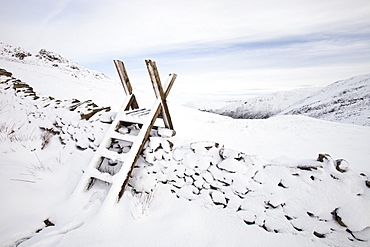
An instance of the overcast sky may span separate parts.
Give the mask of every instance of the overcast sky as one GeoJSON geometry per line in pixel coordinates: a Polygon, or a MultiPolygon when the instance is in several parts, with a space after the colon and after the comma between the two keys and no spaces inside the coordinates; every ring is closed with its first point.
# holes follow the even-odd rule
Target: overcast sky
{"type": "Polygon", "coordinates": [[[263,92],[292,89],[301,87],[324,86],[338,80],[370,72],[370,0],[181,0],[88,0],[0,0],[0,41],[35,52],[43,48],[56,52],[91,69],[104,72],[111,77],[118,80],[112,61],[115,58],[124,61],[133,85],[142,90],[152,90],[145,66],[144,59],[156,60],[163,82],[167,73],[174,72],[179,74],[169,98],[174,101],[183,102],[194,100],[224,100],[243,98],[263,92]]]}

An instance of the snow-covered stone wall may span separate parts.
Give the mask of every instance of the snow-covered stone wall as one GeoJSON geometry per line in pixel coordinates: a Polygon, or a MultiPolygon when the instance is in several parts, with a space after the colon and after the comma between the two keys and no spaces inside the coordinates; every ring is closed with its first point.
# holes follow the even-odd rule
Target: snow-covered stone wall
{"type": "Polygon", "coordinates": [[[274,233],[289,232],[293,234],[311,235],[326,241],[368,241],[370,234],[370,218],[368,212],[370,205],[370,190],[369,179],[366,174],[353,172],[345,160],[335,160],[327,154],[320,154],[317,159],[295,161],[283,161],[279,163],[271,163],[260,158],[225,148],[218,143],[208,142],[187,143],[178,145],[169,140],[153,136],[143,153],[143,159],[134,170],[129,183],[135,193],[153,193],[156,184],[161,183],[167,185],[173,194],[179,198],[200,203],[206,207],[217,207],[221,210],[226,210],[232,215],[238,217],[248,225],[255,225],[274,233]]]}

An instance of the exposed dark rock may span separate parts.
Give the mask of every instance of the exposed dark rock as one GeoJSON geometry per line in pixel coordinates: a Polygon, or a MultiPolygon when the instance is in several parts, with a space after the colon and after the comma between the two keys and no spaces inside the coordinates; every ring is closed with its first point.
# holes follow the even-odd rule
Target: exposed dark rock
{"type": "Polygon", "coordinates": [[[36,57],[40,58],[38,59],[44,59],[53,62],[61,63],[66,62],[66,59],[65,59],[61,56],[58,54],[48,51],[44,49],[41,49],[36,57]]]}
{"type": "Polygon", "coordinates": [[[343,159],[339,159],[335,161],[335,166],[338,171],[343,173],[347,171],[349,167],[349,165],[347,161],[343,159]]]}
{"type": "Polygon", "coordinates": [[[281,180],[278,185],[280,187],[285,188],[289,188],[283,184],[281,180]]]}
{"type": "Polygon", "coordinates": [[[43,221],[45,222],[44,223],[46,227],[55,226],[55,224],[48,219],[47,219],[43,221]]]}
{"type": "Polygon", "coordinates": [[[22,51],[18,51],[11,56],[14,56],[16,57],[20,60],[25,60],[23,59],[29,56],[32,56],[32,54],[28,52],[22,51]]]}
{"type": "Polygon", "coordinates": [[[319,233],[315,231],[313,233],[316,237],[321,238],[325,238],[325,234],[319,233]]]}
{"type": "Polygon", "coordinates": [[[298,169],[305,170],[309,171],[316,170],[319,168],[315,166],[297,166],[298,169]]]}
{"type": "Polygon", "coordinates": [[[362,242],[366,242],[366,240],[361,239],[355,236],[353,232],[349,229],[346,229],[346,232],[350,233],[353,238],[358,241],[362,242]]]}
{"type": "Polygon", "coordinates": [[[293,226],[294,229],[300,232],[304,230],[303,229],[293,226]]]}
{"type": "Polygon", "coordinates": [[[244,223],[248,225],[252,225],[255,224],[255,221],[251,221],[253,222],[245,220],[244,219],[244,223]]]}
{"type": "Polygon", "coordinates": [[[272,208],[273,209],[277,209],[275,208],[279,207],[280,204],[276,205],[273,205],[270,201],[266,201],[268,202],[265,202],[265,206],[266,204],[265,208],[268,209],[272,208]]]}
{"type": "Polygon", "coordinates": [[[319,154],[317,160],[317,161],[322,162],[326,161],[324,160],[328,161],[330,156],[329,154],[319,154]]]}
{"type": "Polygon", "coordinates": [[[340,208],[336,208],[333,212],[330,213],[333,215],[333,219],[338,222],[338,224],[342,226],[343,227],[347,227],[346,225],[342,220],[342,219],[338,214],[338,209],[340,208]]]}
{"type": "Polygon", "coordinates": [[[294,219],[290,216],[289,215],[285,215],[285,217],[287,220],[291,220],[294,219]]]}
{"type": "Polygon", "coordinates": [[[95,109],[88,113],[84,113],[86,114],[82,113],[81,115],[81,119],[89,120],[89,119],[97,113],[101,111],[109,111],[112,109],[109,107],[105,107],[101,108],[95,109]]]}
{"type": "Polygon", "coordinates": [[[7,71],[4,69],[0,68],[0,76],[3,75],[4,76],[11,77],[12,75],[12,73],[7,71]]]}

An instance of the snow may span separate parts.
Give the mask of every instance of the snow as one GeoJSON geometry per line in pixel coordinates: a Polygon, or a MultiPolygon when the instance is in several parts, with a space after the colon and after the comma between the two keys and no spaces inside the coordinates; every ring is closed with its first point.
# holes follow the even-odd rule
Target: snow
{"type": "Polygon", "coordinates": [[[220,143],[232,150],[240,150],[247,154],[258,155],[267,159],[274,159],[283,156],[293,159],[303,159],[315,157],[320,153],[328,153],[338,159],[343,158],[353,167],[360,170],[369,171],[370,165],[365,161],[370,159],[370,152],[368,148],[368,144],[370,139],[370,131],[368,127],[324,121],[303,116],[292,116],[286,115],[273,117],[268,119],[234,119],[209,113],[201,112],[192,109],[188,109],[177,106],[172,106],[170,110],[174,120],[174,125],[178,134],[177,135],[194,142],[207,140],[220,143]],[[191,116],[185,121],[182,120],[182,115],[191,116]]]}
{"type": "MultiPolygon", "coordinates": [[[[51,52],[47,52],[48,55],[58,59],[50,61],[39,54],[34,55],[30,53],[30,55],[21,60],[16,58],[14,50],[17,50],[0,42],[0,48],[1,54],[0,59],[2,68],[12,72],[19,79],[31,85],[38,94],[45,95],[51,95],[56,98],[62,100],[75,98],[81,101],[90,100],[92,95],[94,95],[94,102],[101,106],[109,106],[113,109],[118,110],[122,103],[122,100],[125,94],[120,83],[112,80],[100,72],[91,71],[70,60],[64,58],[57,54],[51,52]]],[[[23,53],[28,53],[24,51],[23,53]]]]}
{"type": "Polygon", "coordinates": [[[314,118],[344,123],[354,124],[364,126],[370,126],[369,118],[370,112],[369,108],[370,100],[370,74],[365,74],[338,81],[320,89],[314,88],[306,88],[289,91],[284,91],[261,95],[251,98],[232,102],[216,103],[191,102],[185,105],[202,111],[213,112],[222,115],[229,116],[234,118],[251,119],[262,119],[280,115],[302,115],[309,116],[314,118]]]}
{"type": "Polygon", "coordinates": [[[228,102],[188,102],[185,106],[197,109],[203,111],[211,112],[235,118],[250,119],[260,119],[267,118],[273,116],[277,114],[296,103],[309,96],[313,93],[319,90],[318,88],[304,88],[288,91],[283,91],[265,94],[245,99],[246,100],[240,100],[228,102]]]}
{"type": "Polygon", "coordinates": [[[370,122],[369,118],[370,112],[369,106],[370,102],[370,74],[362,75],[335,82],[311,95],[302,101],[295,104],[284,110],[281,114],[300,114],[326,120],[361,125],[366,126],[370,126],[370,122]]]}
{"type": "MultiPolygon", "coordinates": [[[[370,226],[369,150],[370,127],[326,121],[303,116],[278,116],[267,119],[234,119],[168,103],[177,134],[162,128],[153,133],[132,173],[128,186],[119,203],[109,208],[101,207],[110,187],[103,182],[94,184],[89,191],[75,195],[75,189],[116,113],[100,106],[120,107],[124,90],[115,86],[119,84],[102,77],[98,80],[88,76],[91,72],[83,72],[76,78],[69,74],[71,62],[55,55],[62,62],[56,68],[29,56],[20,62],[13,57],[1,54],[0,67],[13,73],[13,77],[0,74],[0,194],[4,199],[0,205],[0,246],[254,246],[369,246],[370,226]],[[52,85],[61,85],[56,90],[52,85]]],[[[128,143],[115,142],[111,148],[118,150],[128,143]]],[[[125,133],[135,130],[127,126],[118,131],[125,133]]]]}

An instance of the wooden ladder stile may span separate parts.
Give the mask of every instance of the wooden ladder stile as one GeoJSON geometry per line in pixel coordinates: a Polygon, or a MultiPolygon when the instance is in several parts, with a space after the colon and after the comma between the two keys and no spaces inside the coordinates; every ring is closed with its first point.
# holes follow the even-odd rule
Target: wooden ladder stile
{"type": "Polygon", "coordinates": [[[135,96],[132,92],[132,87],[123,62],[117,60],[113,60],[125,91],[126,97],[122,106],[109,128],[88,166],[85,170],[81,179],[74,192],[75,195],[89,189],[93,186],[96,179],[111,185],[103,204],[103,208],[110,207],[119,201],[123,194],[127,185],[133,169],[148,139],[158,117],[161,115],[163,119],[165,127],[173,130],[173,126],[166,99],[173,84],[176,78],[176,74],[171,74],[165,89],[161,85],[157,68],[155,63],[150,60],[145,61],[157,99],[151,109],[140,109],[135,96]],[[109,149],[113,139],[132,143],[127,153],[119,153],[109,149]],[[122,165],[115,174],[111,174],[100,169],[104,159],[109,159],[109,162],[121,162],[122,165]],[[121,133],[117,131],[120,127],[122,123],[131,124],[135,124],[141,127],[136,135],[121,133]]]}
{"type": "MultiPolygon", "coordinates": [[[[100,171],[98,169],[101,164],[104,157],[103,158],[102,154],[110,145],[112,136],[108,133],[114,133],[121,120],[119,119],[121,118],[116,117],[111,124],[107,132],[103,138],[99,146],[95,152],[88,166],[87,167],[83,172],[82,178],[80,180],[75,190],[75,194],[81,193],[90,187],[92,182],[92,178],[96,178],[97,177],[91,175],[91,174],[95,174],[100,171]]],[[[126,108],[127,104],[131,101],[131,97],[126,97],[126,98],[122,108],[120,109],[126,108]]]]}

